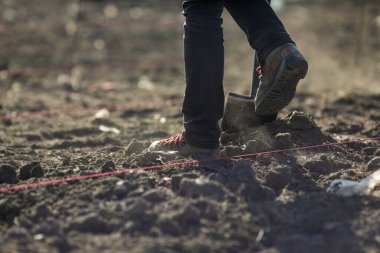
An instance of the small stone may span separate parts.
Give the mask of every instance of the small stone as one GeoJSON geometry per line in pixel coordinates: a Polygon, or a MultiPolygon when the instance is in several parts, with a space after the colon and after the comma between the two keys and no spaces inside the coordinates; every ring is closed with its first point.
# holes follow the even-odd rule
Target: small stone
{"type": "Polygon", "coordinates": [[[204,177],[200,177],[195,179],[183,178],[180,183],[179,187],[179,191],[181,195],[194,198],[197,198],[202,196],[218,200],[223,200],[225,196],[226,193],[222,185],[214,181],[210,181],[210,180],[204,177]]]}
{"type": "Polygon", "coordinates": [[[103,164],[100,168],[100,172],[104,173],[107,172],[112,172],[116,170],[116,164],[112,161],[107,161],[107,162],[103,164]]]}
{"type": "Polygon", "coordinates": [[[270,171],[265,178],[265,184],[274,190],[278,193],[282,191],[291,181],[292,177],[291,178],[290,168],[286,167],[277,167],[270,171]]]}
{"type": "Polygon", "coordinates": [[[142,141],[139,141],[135,139],[133,139],[129,144],[126,149],[125,154],[128,156],[134,154],[138,154],[140,153],[148,147],[147,143],[142,141]]]}
{"type": "Polygon", "coordinates": [[[376,157],[375,157],[368,162],[367,167],[367,171],[373,171],[379,169],[380,169],[380,156],[376,157]]]}
{"type": "Polygon", "coordinates": [[[17,176],[16,172],[17,168],[15,166],[8,164],[0,164],[0,183],[16,183],[17,181],[17,176]]]}
{"type": "Polygon", "coordinates": [[[380,158],[380,149],[377,149],[377,150],[374,154],[375,157],[379,156],[380,158]]]}
{"type": "Polygon", "coordinates": [[[316,127],[316,123],[313,120],[311,116],[305,113],[296,111],[293,111],[286,117],[292,129],[297,130],[307,130],[316,127]]]}

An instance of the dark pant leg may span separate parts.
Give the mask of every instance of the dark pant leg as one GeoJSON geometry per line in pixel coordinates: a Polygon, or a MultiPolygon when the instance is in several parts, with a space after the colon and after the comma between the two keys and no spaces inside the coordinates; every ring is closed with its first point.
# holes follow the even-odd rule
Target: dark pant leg
{"type": "Polygon", "coordinates": [[[268,55],[271,52],[276,48],[287,43],[294,43],[280,20],[270,6],[266,0],[225,0],[225,6],[226,8],[239,26],[246,34],[251,47],[257,50],[259,63],[263,64],[265,59],[268,55]]]}
{"type": "Polygon", "coordinates": [[[184,49],[185,67],[186,87],[184,101],[182,109],[184,116],[184,136],[188,144],[196,147],[205,148],[218,148],[221,131],[218,121],[223,117],[224,103],[223,76],[224,68],[224,55],[222,21],[223,0],[215,0],[213,1],[185,1],[183,4],[183,12],[186,19],[184,27],[184,49]]]}

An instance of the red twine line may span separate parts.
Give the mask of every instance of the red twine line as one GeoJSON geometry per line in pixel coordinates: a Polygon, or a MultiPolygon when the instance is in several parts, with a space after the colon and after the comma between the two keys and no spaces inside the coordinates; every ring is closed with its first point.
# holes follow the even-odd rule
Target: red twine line
{"type": "Polygon", "coordinates": [[[376,141],[380,140],[380,137],[373,137],[375,138],[357,139],[349,141],[344,141],[336,143],[321,144],[308,146],[296,147],[287,149],[267,151],[241,155],[220,158],[207,160],[193,160],[184,162],[170,163],[159,165],[125,169],[111,172],[97,173],[86,175],[45,181],[15,185],[15,186],[0,187],[0,192],[7,192],[12,190],[16,190],[29,188],[33,188],[42,186],[51,185],[67,182],[82,180],[86,179],[102,177],[125,173],[134,172],[144,170],[151,170],[156,169],[194,164],[205,163],[213,161],[242,158],[244,158],[262,155],[287,152],[294,151],[311,149],[341,145],[359,142],[372,141],[376,141]]]}

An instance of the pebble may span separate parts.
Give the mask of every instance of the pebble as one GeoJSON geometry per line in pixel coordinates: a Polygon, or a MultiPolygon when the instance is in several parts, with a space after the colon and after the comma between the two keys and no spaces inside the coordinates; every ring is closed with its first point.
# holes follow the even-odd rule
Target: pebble
{"type": "Polygon", "coordinates": [[[16,172],[17,168],[15,166],[8,164],[0,164],[0,183],[16,183],[17,181],[17,176],[16,172]]]}

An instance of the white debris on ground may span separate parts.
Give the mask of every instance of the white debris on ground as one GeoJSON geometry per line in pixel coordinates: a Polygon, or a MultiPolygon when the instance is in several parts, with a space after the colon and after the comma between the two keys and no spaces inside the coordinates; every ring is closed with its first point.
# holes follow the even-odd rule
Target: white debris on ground
{"type": "Polygon", "coordinates": [[[99,128],[100,131],[105,132],[109,132],[117,134],[120,134],[121,131],[118,129],[114,127],[109,127],[104,125],[100,125],[99,128]]]}
{"type": "Polygon", "coordinates": [[[106,109],[102,109],[98,111],[97,111],[94,116],[95,119],[106,118],[108,118],[110,116],[110,112],[106,109]]]}
{"type": "Polygon", "coordinates": [[[380,185],[380,169],[379,169],[373,173],[365,178],[357,182],[358,181],[347,180],[341,179],[333,180],[330,185],[327,189],[326,191],[333,194],[346,197],[353,196],[358,196],[369,195],[373,191],[375,187],[380,185]]]}

